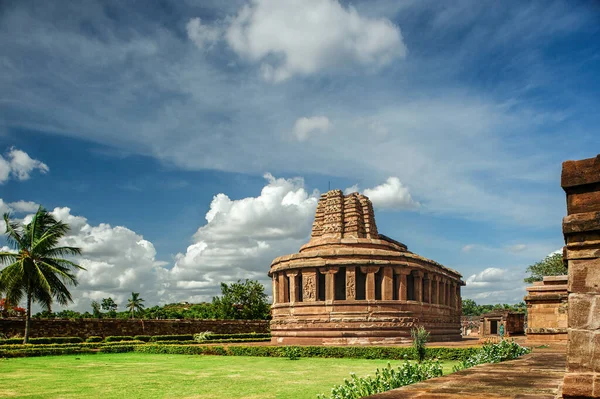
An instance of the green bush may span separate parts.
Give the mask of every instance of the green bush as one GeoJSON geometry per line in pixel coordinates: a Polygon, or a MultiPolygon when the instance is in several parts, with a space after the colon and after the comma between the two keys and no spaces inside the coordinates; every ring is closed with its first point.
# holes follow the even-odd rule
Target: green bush
{"type": "Polygon", "coordinates": [[[108,336],[105,338],[105,342],[109,342],[126,341],[132,341],[134,340],[134,336],[108,336]]]}
{"type": "Polygon", "coordinates": [[[103,338],[99,336],[91,336],[86,339],[86,342],[91,343],[102,342],[103,340],[103,338]]]}
{"type": "MultiPolygon", "coordinates": [[[[36,338],[30,338],[29,341],[30,344],[49,344],[72,343],[79,343],[83,342],[83,339],[79,337],[40,337],[36,338]]],[[[23,343],[23,338],[10,338],[8,339],[0,340],[0,345],[21,344],[23,343]]]]}
{"type": "Polygon", "coordinates": [[[290,360],[299,360],[301,353],[299,347],[295,346],[285,346],[284,349],[285,356],[290,360]]]}
{"type": "Polygon", "coordinates": [[[150,341],[152,337],[148,335],[136,335],[135,337],[134,335],[134,340],[140,340],[138,341],[148,342],[150,341]]]}
{"type": "Polygon", "coordinates": [[[11,350],[0,349],[0,357],[6,358],[17,357],[25,357],[48,356],[60,355],[77,354],[93,354],[97,352],[93,350],[88,348],[74,347],[67,347],[59,348],[57,347],[51,348],[31,347],[31,348],[11,350]]]}
{"type": "Polygon", "coordinates": [[[168,341],[193,341],[195,336],[191,335],[158,335],[156,336],[152,336],[149,342],[168,341]]]}
{"type": "Polygon", "coordinates": [[[521,346],[513,340],[503,340],[499,343],[495,344],[486,344],[482,347],[478,348],[476,352],[453,367],[454,372],[469,368],[479,364],[490,363],[496,363],[508,360],[512,360],[531,352],[531,349],[526,347],[521,346]]]}
{"type": "Polygon", "coordinates": [[[412,347],[414,352],[414,356],[420,364],[425,358],[426,354],[426,344],[429,338],[430,334],[423,326],[419,326],[419,327],[411,329],[411,336],[413,340],[412,347]]]}
{"type": "Polygon", "coordinates": [[[420,363],[412,363],[405,361],[401,366],[396,369],[392,369],[390,363],[383,370],[377,369],[374,377],[368,376],[361,379],[352,373],[350,380],[345,380],[344,384],[333,387],[331,391],[331,396],[328,397],[322,394],[317,396],[318,399],[356,399],[361,398],[407,385],[422,381],[442,375],[442,365],[437,361],[427,361],[420,363]]]}

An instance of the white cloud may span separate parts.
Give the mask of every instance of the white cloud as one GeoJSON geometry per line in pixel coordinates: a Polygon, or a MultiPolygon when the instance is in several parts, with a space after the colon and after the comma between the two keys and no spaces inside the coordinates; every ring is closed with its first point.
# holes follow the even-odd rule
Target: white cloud
{"type": "Polygon", "coordinates": [[[501,268],[489,267],[478,273],[473,274],[466,279],[466,285],[463,289],[463,297],[475,300],[480,303],[514,303],[521,302],[525,293],[526,284],[522,281],[525,276],[523,270],[515,271],[501,268]]]}
{"type": "Polygon", "coordinates": [[[220,28],[207,25],[202,23],[200,18],[193,18],[187,23],[186,28],[188,38],[193,41],[198,48],[203,49],[210,49],[220,38],[222,34],[222,30],[220,28]]]}
{"type": "Polygon", "coordinates": [[[33,159],[24,151],[11,147],[5,158],[0,154],[0,184],[6,182],[11,176],[18,180],[26,180],[30,178],[31,172],[37,169],[44,174],[48,172],[49,170],[48,166],[41,161],[33,159]]]}
{"type": "Polygon", "coordinates": [[[211,296],[218,294],[219,282],[228,282],[243,278],[256,279],[266,284],[267,292],[270,291],[267,274],[270,263],[275,257],[289,253],[296,252],[308,237],[318,198],[318,193],[309,194],[305,189],[303,179],[278,179],[266,173],[267,185],[263,187],[259,196],[233,200],[223,193],[215,195],[206,216],[207,223],[198,229],[194,237],[194,243],[187,248],[186,252],[177,255],[175,265],[168,273],[169,288],[166,295],[173,300],[179,300],[185,297],[198,300],[209,300],[211,296]]]}
{"type": "Polygon", "coordinates": [[[18,201],[7,204],[16,212],[24,213],[31,212],[36,212],[40,205],[32,201],[28,201],[20,200],[18,201]]]}
{"type": "Polygon", "coordinates": [[[399,178],[395,177],[389,177],[386,182],[373,188],[368,188],[363,190],[363,194],[367,196],[373,203],[374,207],[382,209],[414,209],[419,207],[421,204],[413,199],[407,187],[403,186],[399,178]]]}
{"type": "Polygon", "coordinates": [[[470,252],[477,247],[479,247],[475,244],[467,244],[466,246],[465,244],[461,250],[461,252],[465,253],[469,253],[470,252]]]}
{"type": "Polygon", "coordinates": [[[508,246],[507,249],[509,252],[516,253],[525,251],[528,248],[527,245],[523,244],[516,244],[514,245],[508,246]]]}
{"type": "Polygon", "coordinates": [[[331,129],[332,124],[328,118],[324,116],[315,116],[313,117],[302,117],[296,120],[294,127],[294,133],[298,141],[303,141],[309,138],[313,134],[317,132],[325,133],[331,129]]]}
{"type": "Polygon", "coordinates": [[[324,70],[345,65],[349,63],[377,67],[387,64],[397,58],[403,58],[406,54],[406,48],[399,28],[384,18],[371,18],[362,16],[352,7],[345,8],[336,0],[255,0],[243,7],[233,19],[226,35],[228,43],[235,52],[253,62],[262,62],[261,67],[265,80],[277,82],[283,81],[295,75],[309,75],[324,70]]]}

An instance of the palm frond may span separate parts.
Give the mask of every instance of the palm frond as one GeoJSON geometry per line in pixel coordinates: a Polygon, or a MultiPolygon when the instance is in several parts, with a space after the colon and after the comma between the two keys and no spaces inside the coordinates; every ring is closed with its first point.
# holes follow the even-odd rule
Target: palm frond
{"type": "Polygon", "coordinates": [[[18,259],[17,254],[9,252],[0,252],[0,264],[8,264],[13,263],[18,259]]]}
{"type": "Polygon", "coordinates": [[[17,222],[11,221],[11,213],[4,213],[3,218],[6,226],[6,230],[5,232],[7,241],[10,247],[16,249],[27,248],[27,246],[23,236],[23,226],[17,222]]]}

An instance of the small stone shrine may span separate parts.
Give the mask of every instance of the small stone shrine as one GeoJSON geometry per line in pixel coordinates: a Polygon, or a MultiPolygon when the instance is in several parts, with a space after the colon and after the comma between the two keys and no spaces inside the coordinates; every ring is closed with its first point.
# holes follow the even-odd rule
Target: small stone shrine
{"type": "Polygon", "coordinates": [[[520,313],[500,310],[491,312],[481,315],[480,320],[480,337],[501,336],[507,337],[524,333],[524,323],[525,317],[524,313],[520,313]]]}
{"type": "Polygon", "coordinates": [[[366,196],[355,193],[344,196],[341,190],[332,190],[322,195],[318,203],[310,241],[300,248],[299,253],[278,257],[273,261],[269,272],[273,285],[273,299],[271,329],[274,344],[389,344],[411,342],[410,329],[418,324],[430,331],[432,341],[461,340],[461,300],[460,287],[464,285],[458,272],[407,250],[405,245],[378,233],[371,202],[366,196]]]}
{"type": "Polygon", "coordinates": [[[534,282],[533,285],[526,288],[527,294],[524,299],[527,305],[527,327],[526,332],[528,341],[567,341],[568,311],[568,295],[567,288],[568,276],[564,275],[562,276],[545,276],[542,281],[534,282]]]}

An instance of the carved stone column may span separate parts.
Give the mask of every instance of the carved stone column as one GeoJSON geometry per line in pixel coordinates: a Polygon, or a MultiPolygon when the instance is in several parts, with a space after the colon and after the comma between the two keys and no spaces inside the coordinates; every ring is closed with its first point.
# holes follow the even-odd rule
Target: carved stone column
{"type": "Polygon", "coordinates": [[[456,289],[456,309],[458,314],[461,315],[462,313],[462,308],[461,289],[461,285],[459,284],[457,284],[456,289]]]}
{"type": "Polygon", "coordinates": [[[315,302],[317,298],[317,273],[316,269],[302,269],[302,275],[303,283],[302,281],[303,295],[303,302],[315,302]]]}
{"type": "Polygon", "coordinates": [[[450,306],[450,282],[447,280],[445,284],[445,290],[446,300],[445,302],[446,306],[450,306]]]}
{"type": "Polygon", "coordinates": [[[272,290],[273,300],[273,304],[277,304],[279,301],[278,297],[279,289],[279,284],[278,277],[277,273],[273,273],[272,280],[272,290]]]}
{"type": "Polygon", "coordinates": [[[421,271],[415,271],[414,273],[413,271],[414,281],[414,290],[415,300],[418,302],[422,302],[423,300],[422,285],[422,280],[424,273],[421,271]]]}
{"type": "Polygon", "coordinates": [[[366,274],[366,292],[365,296],[366,300],[375,300],[375,274],[379,271],[379,267],[369,266],[371,267],[361,267],[361,271],[366,274]]]}
{"type": "Polygon", "coordinates": [[[451,282],[449,286],[449,306],[454,309],[456,308],[456,284],[455,282],[451,282]]]}
{"type": "Polygon", "coordinates": [[[287,271],[286,274],[289,279],[289,292],[290,296],[289,300],[291,303],[298,302],[299,300],[299,294],[297,280],[298,272],[299,271],[296,270],[292,271],[287,271]]]}
{"type": "Polygon", "coordinates": [[[561,184],[567,195],[567,215],[563,220],[563,232],[566,244],[564,251],[565,258],[568,263],[568,328],[567,371],[564,378],[563,398],[600,398],[600,155],[594,158],[577,161],[568,161],[563,163],[561,184]]]}
{"type": "Polygon", "coordinates": [[[399,301],[407,301],[407,275],[411,273],[411,269],[398,267],[394,268],[394,272],[399,275],[398,296],[399,301]]]}
{"type": "Polygon", "coordinates": [[[429,274],[428,274],[426,279],[424,281],[424,289],[423,302],[431,303],[431,278],[429,274]]]}
{"type": "Polygon", "coordinates": [[[346,300],[355,300],[356,298],[356,268],[354,267],[347,267],[346,270],[346,300]]]}
{"type": "Polygon", "coordinates": [[[288,283],[289,281],[287,277],[285,272],[281,272],[280,274],[279,272],[279,295],[278,295],[280,302],[285,303],[289,302],[289,287],[288,283]]]}
{"type": "Polygon", "coordinates": [[[392,267],[383,267],[382,293],[382,300],[393,300],[393,271],[392,267]]]}
{"type": "Polygon", "coordinates": [[[439,291],[438,282],[439,276],[435,275],[430,276],[431,282],[431,296],[430,294],[432,304],[439,304],[438,299],[439,291]]]}
{"type": "Polygon", "coordinates": [[[328,268],[321,269],[320,272],[325,275],[325,300],[330,302],[335,299],[335,274],[339,271],[339,267],[326,267],[328,268]]]}
{"type": "Polygon", "coordinates": [[[445,289],[444,291],[445,283],[444,278],[440,276],[438,282],[438,304],[443,305],[445,304],[445,289]]]}

